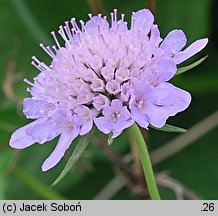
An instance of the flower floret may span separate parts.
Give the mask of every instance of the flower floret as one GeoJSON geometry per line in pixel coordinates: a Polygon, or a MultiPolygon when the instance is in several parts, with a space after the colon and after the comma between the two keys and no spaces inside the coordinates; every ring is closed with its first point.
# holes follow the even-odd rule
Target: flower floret
{"type": "Polygon", "coordinates": [[[158,27],[154,22],[154,16],[146,8],[132,14],[131,26],[129,29],[123,14],[119,20],[116,9],[111,15],[111,23],[108,22],[106,17],[89,15],[90,19],[86,23],[82,21],[78,24],[74,18],[60,27],[58,32],[64,40],[65,45],[61,46],[55,32],[51,32],[56,44],[51,47],[40,44],[41,48],[52,58],[51,65],[47,65],[33,56],[32,64],[40,71],[39,75],[34,78],[34,82],[26,81],[30,85],[29,92],[31,97],[24,99],[23,112],[27,118],[33,119],[33,122],[15,131],[11,137],[10,144],[13,148],[22,149],[30,146],[37,142],[41,144],[60,136],[57,146],[42,166],[43,171],[50,169],[58,163],[72,142],[76,137],[85,135],[91,131],[94,125],[102,132],[106,134],[112,133],[112,138],[119,136],[123,130],[129,127],[135,122],[147,129],[150,124],[156,127],[162,127],[170,116],[174,116],[188,107],[191,101],[191,94],[167,82],[177,73],[177,65],[194,55],[204,48],[208,42],[207,38],[198,40],[182,51],[187,41],[186,36],[182,30],[173,30],[162,40],[158,27]]]}

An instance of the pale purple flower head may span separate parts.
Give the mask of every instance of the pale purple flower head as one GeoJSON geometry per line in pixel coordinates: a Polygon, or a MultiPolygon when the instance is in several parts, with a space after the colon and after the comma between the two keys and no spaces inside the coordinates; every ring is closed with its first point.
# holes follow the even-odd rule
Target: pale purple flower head
{"type": "Polygon", "coordinates": [[[154,18],[149,10],[144,9],[132,14],[131,28],[128,28],[123,13],[118,19],[116,9],[111,15],[111,23],[109,24],[106,17],[90,15],[90,20],[85,23],[80,21],[80,27],[74,18],[63,26],[58,31],[65,43],[62,47],[53,31],[52,34],[56,44],[50,48],[40,45],[47,54],[53,59],[49,66],[34,57],[32,63],[40,72],[33,83],[27,81],[31,86],[28,90],[32,97],[24,99],[23,111],[27,118],[34,119],[33,122],[15,131],[10,139],[10,146],[19,149],[25,148],[37,142],[41,144],[51,140],[60,135],[58,143],[55,149],[42,166],[43,171],[50,169],[58,163],[72,142],[77,136],[89,133],[95,124],[100,131],[106,134],[112,133],[113,139],[121,134],[124,129],[129,127],[135,122],[145,129],[150,124],[156,127],[163,127],[168,118],[186,109],[190,105],[191,97],[189,93],[172,85],[168,82],[175,74],[177,70],[177,65],[189,58],[204,48],[209,40],[205,38],[195,42],[182,51],[187,40],[183,30],[173,30],[162,40],[158,27],[154,23],[154,18]]]}

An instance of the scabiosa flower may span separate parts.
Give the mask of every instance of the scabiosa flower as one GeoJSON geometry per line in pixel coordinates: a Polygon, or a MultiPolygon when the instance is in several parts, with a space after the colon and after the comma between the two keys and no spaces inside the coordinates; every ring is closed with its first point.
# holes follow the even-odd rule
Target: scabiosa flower
{"type": "Polygon", "coordinates": [[[58,143],[52,154],[47,159],[42,166],[43,171],[50,169],[58,163],[72,142],[77,136],[87,134],[95,124],[99,130],[106,134],[112,133],[113,139],[121,134],[124,129],[129,127],[135,122],[145,129],[150,124],[156,127],[163,127],[168,118],[186,109],[190,105],[191,97],[189,93],[172,85],[168,81],[175,75],[178,65],[198,52],[206,46],[208,39],[198,40],[181,52],[187,41],[185,34],[180,30],[173,30],[162,40],[158,27],[154,22],[154,18],[149,10],[144,9],[132,14],[131,28],[127,28],[123,13],[118,20],[116,9],[111,15],[111,24],[109,24],[106,17],[89,15],[91,19],[85,23],[80,21],[81,28],[74,18],[60,27],[58,32],[64,40],[64,45],[60,44],[54,31],[52,34],[56,43],[52,48],[40,45],[43,49],[52,59],[50,67],[33,56],[33,64],[40,72],[33,82],[25,81],[32,86],[28,90],[32,97],[24,99],[23,110],[26,117],[35,121],[15,131],[10,139],[10,146],[19,149],[25,148],[37,142],[41,144],[51,140],[60,135],[58,143]]]}

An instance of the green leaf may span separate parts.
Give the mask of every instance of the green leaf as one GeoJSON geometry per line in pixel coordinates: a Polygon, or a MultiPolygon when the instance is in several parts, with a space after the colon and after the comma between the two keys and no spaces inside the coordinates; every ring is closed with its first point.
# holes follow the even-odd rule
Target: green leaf
{"type": "Polygon", "coordinates": [[[75,164],[79,159],[80,158],[87,147],[89,143],[89,136],[91,132],[89,134],[82,136],[77,144],[77,145],[72,154],[64,169],[63,170],[56,180],[54,181],[50,187],[53,187],[59,183],[68,173],[75,164]]]}
{"type": "Polygon", "coordinates": [[[109,133],[107,143],[108,141],[108,145],[109,147],[112,143],[113,145],[114,139],[112,137],[112,133],[109,133]]]}
{"type": "Polygon", "coordinates": [[[193,68],[197,66],[207,59],[208,56],[206,56],[193,63],[187,66],[182,67],[178,69],[176,74],[174,75],[178,75],[183,73],[187,71],[192,69],[193,68]]]}
{"type": "Polygon", "coordinates": [[[182,133],[186,133],[187,131],[187,130],[182,128],[166,124],[161,128],[157,128],[151,125],[148,126],[150,127],[157,130],[167,132],[182,133]]]}

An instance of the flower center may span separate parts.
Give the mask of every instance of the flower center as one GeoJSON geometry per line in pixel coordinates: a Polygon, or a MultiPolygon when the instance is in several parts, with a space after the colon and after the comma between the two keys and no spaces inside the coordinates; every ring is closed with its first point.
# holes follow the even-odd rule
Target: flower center
{"type": "Polygon", "coordinates": [[[120,112],[114,112],[112,115],[112,121],[115,122],[120,118],[120,112]]]}
{"type": "Polygon", "coordinates": [[[144,102],[144,100],[142,99],[136,99],[135,101],[135,105],[138,109],[142,109],[144,102]]]}
{"type": "Polygon", "coordinates": [[[105,105],[105,99],[104,98],[100,98],[99,103],[101,105],[105,105]]]}

